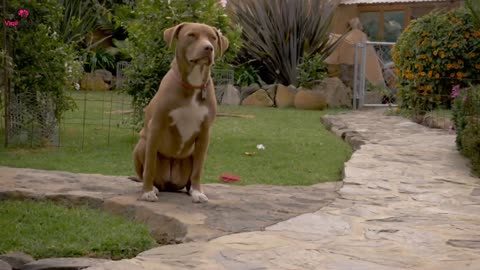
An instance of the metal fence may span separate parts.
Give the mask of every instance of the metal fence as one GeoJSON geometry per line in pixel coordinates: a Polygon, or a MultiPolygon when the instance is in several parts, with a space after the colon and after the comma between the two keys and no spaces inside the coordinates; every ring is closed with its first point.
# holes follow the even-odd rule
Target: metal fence
{"type": "Polygon", "coordinates": [[[396,75],[394,71],[394,64],[391,55],[391,50],[395,43],[389,42],[364,42],[355,44],[354,78],[353,81],[353,109],[359,109],[366,106],[388,106],[395,103],[395,98],[396,88],[395,90],[396,75]]]}
{"type": "MultiPolygon", "coordinates": [[[[7,106],[0,106],[1,119],[0,132],[2,144],[9,147],[43,147],[84,149],[90,147],[110,147],[113,142],[119,140],[130,142],[134,145],[137,138],[136,121],[139,117],[135,115],[131,97],[116,90],[104,91],[66,91],[67,95],[75,105],[74,109],[64,113],[60,119],[56,119],[55,112],[56,105],[53,99],[39,89],[34,89],[17,93],[14,86],[10,87],[8,92],[0,85],[3,100],[7,106]]],[[[216,85],[233,84],[233,70],[214,70],[212,76],[216,85]]],[[[120,63],[115,84],[118,87],[127,80],[122,70],[128,67],[126,63],[120,63]]]]}

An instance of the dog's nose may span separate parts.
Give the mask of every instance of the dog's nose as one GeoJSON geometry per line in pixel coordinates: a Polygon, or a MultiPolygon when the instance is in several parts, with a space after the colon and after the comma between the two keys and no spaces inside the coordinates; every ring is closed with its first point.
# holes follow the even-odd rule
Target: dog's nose
{"type": "Polygon", "coordinates": [[[210,52],[213,51],[213,46],[209,44],[205,46],[205,50],[210,52]]]}

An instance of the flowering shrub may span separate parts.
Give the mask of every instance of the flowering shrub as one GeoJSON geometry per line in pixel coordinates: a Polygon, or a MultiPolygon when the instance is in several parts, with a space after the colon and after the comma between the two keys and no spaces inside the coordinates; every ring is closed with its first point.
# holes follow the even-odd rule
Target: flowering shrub
{"type": "Polygon", "coordinates": [[[471,160],[473,169],[478,173],[480,173],[480,86],[473,87],[465,89],[461,89],[457,86],[455,86],[452,92],[452,97],[454,97],[453,114],[453,118],[457,135],[456,141],[458,149],[467,157],[471,160]]]}
{"type": "Polygon", "coordinates": [[[411,22],[399,38],[392,51],[392,55],[395,62],[398,79],[399,93],[403,106],[412,109],[429,110],[438,105],[444,105],[449,106],[451,101],[449,94],[453,85],[466,86],[468,79],[480,77],[480,30],[474,26],[471,12],[462,8],[446,12],[434,12],[411,22]]]}

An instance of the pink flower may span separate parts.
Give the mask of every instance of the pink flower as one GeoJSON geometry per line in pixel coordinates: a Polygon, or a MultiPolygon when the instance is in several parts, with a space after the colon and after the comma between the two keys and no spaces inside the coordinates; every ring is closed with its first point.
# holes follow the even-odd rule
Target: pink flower
{"type": "Polygon", "coordinates": [[[459,95],[460,91],[460,85],[455,85],[452,90],[451,96],[452,98],[456,98],[459,95]]]}
{"type": "Polygon", "coordinates": [[[24,9],[20,9],[17,13],[21,18],[26,18],[30,15],[29,14],[28,10],[24,9]]]}
{"type": "Polygon", "coordinates": [[[220,4],[224,7],[226,7],[227,3],[227,0],[220,0],[220,4]]]}

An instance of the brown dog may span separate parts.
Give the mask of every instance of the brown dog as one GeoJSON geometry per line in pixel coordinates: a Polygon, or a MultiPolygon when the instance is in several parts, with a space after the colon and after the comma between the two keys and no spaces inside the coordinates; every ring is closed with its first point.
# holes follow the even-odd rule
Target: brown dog
{"type": "Polygon", "coordinates": [[[213,83],[211,77],[211,69],[216,55],[222,55],[228,47],[228,40],[216,29],[208,25],[195,23],[183,23],[164,31],[164,40],[171,46],[176,42],[176,54],[171,68],[162,80],[158,91],[145,109],[144,126],[140,133],[140,138],[133,152],[134,162],[137,175],[143,182],[143,193],[139,200],[152,201],[157,201],[157,191],[172,191],[182,189],[186,187],[194,202],[205,202],[209,200],[203,192],[199,182],[203,169],[209,143],[210,128],[215,118],[216,112],[216,101],[213,83]]]}

